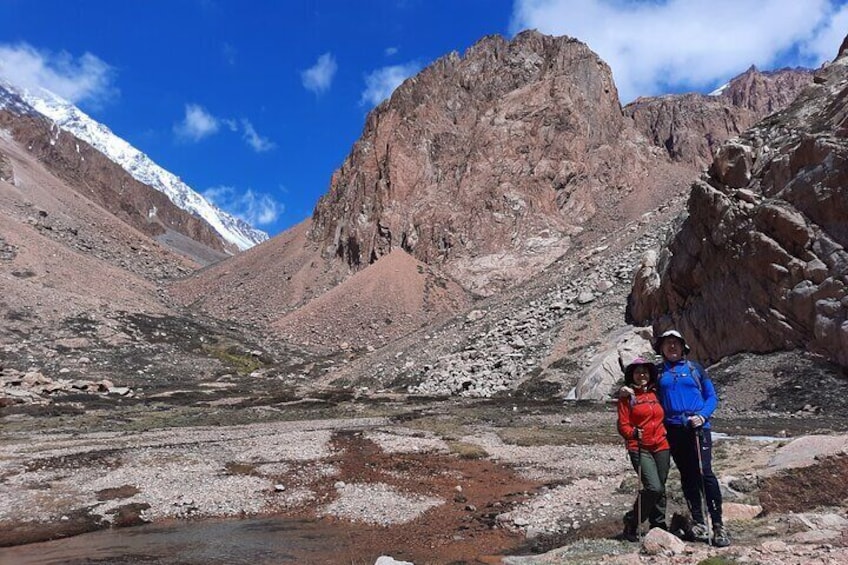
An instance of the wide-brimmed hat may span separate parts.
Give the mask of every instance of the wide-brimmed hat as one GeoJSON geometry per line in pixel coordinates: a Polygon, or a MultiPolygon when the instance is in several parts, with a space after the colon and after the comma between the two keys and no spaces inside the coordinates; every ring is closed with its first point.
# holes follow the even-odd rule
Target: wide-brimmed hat
{"type": "Polygon", "coordinates": [[[647,366],[650,376],[649,383],[655,382],[657,378],[657,369],[654,363],[641,357],[637,357],[630,362],[624,369],[625,380],[625,384],[630,385],[633,383],[633,374],[636,368],[640,366],[647,366]]]}
{"type": "Polygon", "coordinates": [[[686,341],[681,334],[681,333],[676,330],[667,330],[660,335],[655,341],[653,345],[655,352],[662,354],[661,350],[662,344],[664,339],[668,337],[674,337],[678,339],[682,342],[683,346],[683,352],[689,354],[690,348],[686,341]]]}

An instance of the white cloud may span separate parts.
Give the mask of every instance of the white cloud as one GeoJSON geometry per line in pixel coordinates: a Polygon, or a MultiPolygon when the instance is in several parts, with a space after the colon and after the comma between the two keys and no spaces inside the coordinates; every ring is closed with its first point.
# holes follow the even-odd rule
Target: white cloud
{"type": "Polygon", "coordinates": [[[246,119],[218,118],[197,104],[187,104],[185,108],[185,116],[183,120],[174,126],[174,131],[179,139],[186,141],[192,141],[197,142],[220,131],[222,126],[234,133],[241,133],[242,138],[255,152],[265,152],[275,148],[276,144],[269,139],[259,135],[251,122],[246,119]]]}
{"type": "Polygon", "coordinates": [[[187,104],[185,108],[185,116],[183,121],[174,126],[174,130],[178,137],[184,140],[197,141],[214,134],[218,132],[221,121],[200,106],[195,104],[187,104]]]}
{"type": "Polygon", "coordinates": [[[225,186],[218,186],[206,190],[203,195],[218,206],[253,226],[259,226],[271,224],[282,214],[285,208],[283,204],[276,201],[270,196],[266,194],[261,194],[249,189],[240,193],[235,187],[225,186]]]}
{"type": "Polygon", "coordinates": [[[396,47],[392,47],[385,48],[384,54],[387,56],[392,56],[398,53],[399,49],[396,47]]]}
{"type": "Polygon", "coordinates": [[[360,104],[368,104],[374,107],[389,97],[392,93],[403,81],[419,72],[421,65],[415,62],[411,62],[406,64],[389,66],[375,70],[368,74],[365,78],[366,87],[361,96],[360,104]]]}
{"type": "Polygon", "coordinates": [[[242,120],[243,136],[244,140],[257,152],[264,152],[272,149],[276,146],[273,142],[266,138],[261,137],[256,131],[252,123],[245,119],[242,120]]]}
{"type": "Polygon", "coordinates": [[[551,35],[570,35],[584,42],[610,65],[622,102],[628,102],[640,95],[651,95],[673,90],[710,88],[743,71],[752,64],[765,69],[777,66],[801,64],[815,66],[834,56],[845,31],[848,18],[843,7],[836,20],[837,3],[833,0],[714,0],[658,0],[625,2],[621,0],[516,0],[511,25],[512,32],[534,28],[551,35]]]}
{"type": "Polygon", "coordinates": [[[304,88],[318,94],[320,94],[329,90],[338,67],[334,56],[329,52],[320,56],[315,64],[310,68],[301,72],[301,78],[304,88]]]}
{"type": "Polygon", "coordinates": [[[0,43],[0,75],[13,84],[29,89],[44,88],[74,104],[86,103],[97,106],[110,100],[118,95],[118,90],[113,86],[114,69],[96,56],[90,53],[85,53],[77,58],[66,52],[54,53],[37,49],[25,42],[14,45],[0,43]]]}
{"type": "Polygon", "coordinates": [[[801,47],[803,54],[809,58],[813,64],[831,60],[837,55],[838,48],[848,32],[848,5],[844,5],[835,11],[831,17],[826,19],[823,23],[801,47]]]}

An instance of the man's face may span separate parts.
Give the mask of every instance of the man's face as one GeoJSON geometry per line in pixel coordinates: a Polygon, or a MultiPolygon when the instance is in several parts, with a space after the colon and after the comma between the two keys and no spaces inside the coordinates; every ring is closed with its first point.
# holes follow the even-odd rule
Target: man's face
{"type": "Polygon", "coordinates": [[[663,339],[661,347],[661,351],[664,358],[672,362],[680,360],[683,355],[683,342],[675,337],[671,336],[663,339]]]}

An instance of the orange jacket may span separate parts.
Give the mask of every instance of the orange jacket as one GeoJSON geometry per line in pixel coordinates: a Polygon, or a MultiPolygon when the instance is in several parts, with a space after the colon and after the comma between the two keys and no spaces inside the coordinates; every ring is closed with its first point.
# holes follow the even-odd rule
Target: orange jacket
{"type": "Polygon", "coordinates": [[[641,450],[656,452],[669,449],[669,445],[666,438],[666,430],[663,423],[664,412],[653,390],[643,391],[637,389],[634,397],[626,397],[618,400],[618,431],[626,441],[628,451],[639,451],[639,443],[634,436],[635,428],[642,428],[641,450]]]}

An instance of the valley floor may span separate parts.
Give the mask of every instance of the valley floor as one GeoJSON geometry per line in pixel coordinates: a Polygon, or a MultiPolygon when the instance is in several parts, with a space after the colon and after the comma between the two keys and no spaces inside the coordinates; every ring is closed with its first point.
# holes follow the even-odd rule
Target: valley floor
{"type": "MultiPolygon", "coordinates": [[[[614,406],[607,403],[531,403],[508,398],[485,401],[432,400],[393,395],[326,395],[244,407],[242,398],[204,399],[171,396],[172,401],[101,404],[74,411],[61,402],[29,411],[4,409],[0,454],[0,547],[0,563],[95,563],[97,538],[84,533],[111,527],[114,532],[145,532],[144,527],[119,529],[151,522],[174,530],[188,524],[209,528],[205,536],[237,535],[214,533],[224,517],[266,533],[250,549],[253,563],[373,563],[381,554],[416,563],[697,563],[712,554],[726,559],[725,563],[835,563],[848,561],[848,438],[844,419],[829,420],[818,414],[748,414],[714,422],[717,430],[726,433],[715,444],[715,467],[723,486],[733,545],[722,550],[690,542],[674,557],[642,555],[639,545],[618,540],[620,517],[632,501],[636,481],[614,427],[614,406]],[[310,532],[305,539],[326,539],[326,545],[288,545],[274,556],[269,541],[294,524],[310,532]],[[275,525],[255,522],[269,517],[284,521],[275,525]],[[40,543],[78,534],[82,537],[40,543]]],[[[170,548],[167,557],[155,557],[151,543],[139,554],[109,554],[108,563],[193,563],[193,559],[170,548]]],[[[670,510],[684,511],[675,470],[669,480],[670,510]]],[[[203,563],[234,562],[225,558],[205,557],[203,563]]]]}

